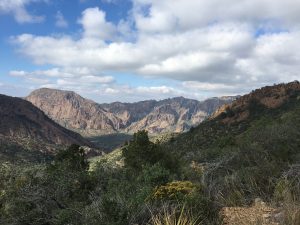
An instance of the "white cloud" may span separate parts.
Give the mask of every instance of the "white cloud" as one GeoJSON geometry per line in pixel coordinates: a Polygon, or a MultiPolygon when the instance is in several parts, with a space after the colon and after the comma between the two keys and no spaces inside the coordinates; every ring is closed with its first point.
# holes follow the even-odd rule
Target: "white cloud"
{"type": "Polygon", "coordinates": [[[104,89],[104,93],[109,94],[119,94],[120,92],[120,90],[119,89],[109,88],[111,87],[107,88],[104,89]]]}
{"type": "Polygon", "coordinates": [[[234,88],[234,86],[230,85],[214,83],[209,83],[194,81],[186,81],[182,83],[183,87],[190,89],[196,90],[199,91],[222,91],[220,92],[227,91],[232,91],[234,88]]]}
{"type": "Polygon", "coordinates": [[[89,76],[82,76],[78,78],[74,79],[70,78],[62,78],[57,80],[56,83],[60,86],[66,86],[64,85],[71,86],[80,86],[91,87],[96,86],[100,84],[105,84],[113,82],[114,80],[113,78],[109,76],[101,77],[91,75],[89,76]]]}
{"type": "Polygon", "coordinates": [[[223,0],[175,0],[133,0],[133,7],[130,18],[121,20],[117,25],[107,21],[105,12],[97,8],[90,8],[83,11],[79,21],[83,29],[80,38],[65,35],[37,36],[30,34],[23,34],[12,38],[13,43],[17,46],[18,51],[38,64],[50,64],[57,68],[49,71],[61,80],[51,85],[74,85],[72,76],[80,72],[67,71],[75,67],[83,73],[80,77],[90,75],[95,76],[95,71],[103,71],[126,72],[143,76],[159,78],[168,78],[183,82],[180,91],[173,87],[160,86],[151,88],[147,87],[129,88],[111,85],[101,88],[101,92],[113,95],[125,92],[129,94],[140,91],[145,95],[160,93],[168,95],[183,93],[187,94],[199,90],[218,93],[241,93],[263,85],[300,79],[299,71],[300,47],[299,41],[300,37],[300,2],[292,0],[223,0]],[[121,88],[122,92],[116,89],[121,88]]]}
{"type": "Polygon", "coordinates": [[[175,88],[164,86],[159,86],[147,87],[139,86],[141,87],[137,87],[136,90],[137,92],[145,94],[145,93],[156,94],[172,94],[177,93],[175,94],[179,93],[179,91],[174,89],[175,88]]]}
{"type": "Polygon", "coordinates": [[[8,75],[18,77],[25,80],[25,82],[37,85],[41,85],[44,87],[50,87],[61,88],[68,87],[70,90],[77,87],[83,89],[98,88],[96,87],[104,86],[108,84],[112,84],[114,82],[114,78],[111,76],[107,76],[103,75],[99,76],[95,75],[92,71],[86,68],[68,68],[64,69],[55,68],[48,70],[39,70],[31,72],[21,71],[10,71],[8,75]]]}
{"type": "Polygon", "coordinates": [[[14,14],[13,15],[15,19],[18,23],[38,23],[43,21],[44,19],[44,17],[43,16],[39,16],[33,15],[28,12],[26,8],[26,5],[30,4],[30,3],[46,1],[47,0],[0,0],[0,13],[10,14],[14,14]]]}
{"type": "Polygon", "coordinates": [[[173,87],[163,85],[161,86],[140,86],[134,87],[126,85],[116,85],[116,84],[109,87],[105,87],[107,88],[97,90],[93,93],[89,93],[90,95],[94,94],[93,99],[101,99],[97,101],[120,101],[120,97],[122,101],[132,102],[141,101],[147,99],[164,99],[170,97],[175,97],[184,95],[184,96],[193,98],[197,98],[199,96],[192,95],[182,88],[180,89],[176,89],[173,87]]]}
{"type": "Polygon", "coordinates": [[[271,20],[283,25],[287,25],[298,26],[300,17],[299,13],[300,5],[300,1],[290,0],[221,0],[166,0],[162,1],[158,0],[133,0],[135,6],[134,9],[134,15],[137,22],[138,29],[144,32],[165,32],[171,30],[167,26],[162,30],[162,25],[168,17],[167,21],[176,21],[176,24],[169,22],[168,25],[176,25],[176,29],[172,30],[182,30],[193,29],[220,21],[225,22],[237,21],[255,24],[263,23],[266,21],[271,20]],[[148,8],[148,13],[145,13],[142,9],[146,7],[148,8]]]}
{"type": "Polygon", "coordinates": [[[116,31],[116,30],[115,26],[111,23],[106,21],[106,13],[98,8],[89,8],[82,12],[82,17],[79,21],[80,24],[82,24],[84,31],[84,37],[87,38],[99,38],[103,40],[111,39],[116,31]]]}
{"type": "Polygon", "coordinates": [[[66,28],[68,27],[68,23],[61,12],[59,11],[58,11],[55,16],[56,21],[55,24],[57,27],[62,28],[66,28]]]}

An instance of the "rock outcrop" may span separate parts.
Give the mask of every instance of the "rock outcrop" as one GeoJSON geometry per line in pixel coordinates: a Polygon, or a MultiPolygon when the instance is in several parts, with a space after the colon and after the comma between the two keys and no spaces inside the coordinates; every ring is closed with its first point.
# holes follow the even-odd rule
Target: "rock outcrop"
{"type": "Polygon", "coordinates": [[[289,101],[294,98],[299,99],[300,93],[300,84],[297,80],[286,84],[280,84],[272,86],[267,86],[253,91],[249,94],[243,96],[239,98],[235,101],[229,104],[224,105],[217,110],[211,117],[211,119],[217,118],[217,117],[221,119],[223,123],[228,123],[241,122],[245,120],[250,116],[256,113],[258,113],[263,109],[275,109],[281,106],[289,101]]]}
{"type": "Polygon", "coordinates": [[[63,126],[87,136],[94,136],[119,132],[132,133],[144,129],[154,134],[169,132],[183,132],[193,126],[197,125],[214,112],[217,108],[226,103],[229,103],[236,98],[234,97],[212,98],[202,102],[181,97],[167,99],[160,101],[151,100],[134,103],[125,103],[117,102],[109,104],[99,104],[84,98],[73,92],[69,91],[56,90],[43,88],[32,92],[26,99],[46,113],[51,118],[63,126]]]}

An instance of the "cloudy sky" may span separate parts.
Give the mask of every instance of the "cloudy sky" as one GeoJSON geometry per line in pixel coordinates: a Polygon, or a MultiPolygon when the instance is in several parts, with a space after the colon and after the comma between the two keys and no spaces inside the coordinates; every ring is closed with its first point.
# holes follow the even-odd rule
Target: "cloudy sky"
{"type": "Polygon", "coordinates": [[[178,96],[200,99],[215,96],[243,94],[262,86],[291,81],[300,79],[300,1],[296,0],[0,0],[0,93],[16,96],[24,96],[34,89],[44,87],[73,90],[98,102],[125,101],[129,102],[147,99],[159,99],[178,96]]]}

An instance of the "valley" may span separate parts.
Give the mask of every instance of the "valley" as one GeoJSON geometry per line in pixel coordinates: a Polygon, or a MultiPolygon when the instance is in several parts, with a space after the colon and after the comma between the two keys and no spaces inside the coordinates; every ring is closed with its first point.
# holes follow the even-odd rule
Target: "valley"
{"type": "MultiPolygon", "coordinates": [[[[1,224],[10,224],[14,221],[18,224],[100,224],[114,225],[135,224],[148,225],[150,221],[174,215],[169,213],[173,210],[182,212],[182,216],[191,223],[216,225],[221,224],[242,224],[253,225],[259,223],[269,225],[298,225],[300,220],[300,182],[299,178],[300,148],[300,83],[296,81],[289,83],[263,87],[220,106],[215,112],[209,111],[210,116],[203,121],[184,132],[154,134],[143,129],[133,133],[116,132],[111,117],[122,124],[121,118],[112,114],[112,108],[102,106],[78,97],[74,92],[64,92],[64,104],[49,105],[49,100],[45,102],[39,100],[39,108],[48,107],[53,108],[53,114],[61,117],[51,119],[37,107],[23,99],[1,96],[1,116],[6,119],[1,121],[1,177],[0,218],[1,224]],[[90,121],[107,122],[102,128],[115,131],[104,135],[85,138],[55,123],[67,117],[62,112],[62,105],[70,115],[83,116],[86,124],[90,121]],[[83,109],[74,110],[78,104],[84,104],[83,109]],[[93,116],[84,111],[86,107],[91,109],[93,116]],[[98,121],[94,115],[103,116],[98,121]],[[109,119],[103,115],[112,115],[109,119]]],[[[195,104],[204,104],[193,101],[192,108],[187,110],[197,112],[195,104]]],[[[77,124],[65,119],[65,127],[77,124]]],[[[171,99],[171,105],[178,106],[178,99],[171,99]]],[[[119,112],[124,112],[123,106],[118,105],[119,112]]],[[[85,133],[84,128],[93,126],[82,126],[81,133],[85,133]]],[[[187,100],[180,99],[182,105],[187,100]]],[[[144,113],[143,118],[149,117],[144,113]]],[[[150,104],[164,104],[156,102],[150,104]]]]}
{"type": "Polygon", "coordinates": [[[300,0],[72,0],[0,0],[0,225],[300,225],[300,25],[300,0]]]}

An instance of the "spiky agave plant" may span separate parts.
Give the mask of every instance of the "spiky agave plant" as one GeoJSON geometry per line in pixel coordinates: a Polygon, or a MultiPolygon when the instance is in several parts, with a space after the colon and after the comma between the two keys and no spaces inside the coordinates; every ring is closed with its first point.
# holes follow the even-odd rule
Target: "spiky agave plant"
{"type": "Polygon", "coordinates": [[[151,219],[149,225],[199,225],[203,224],[199,221],[199,218],[195,218],[190,211],[186,210],[184,206],[179,210],[176,208],[168,209],[165,206],[164,210],[159,213],[155,215],[152,214],[151,219]]]}

